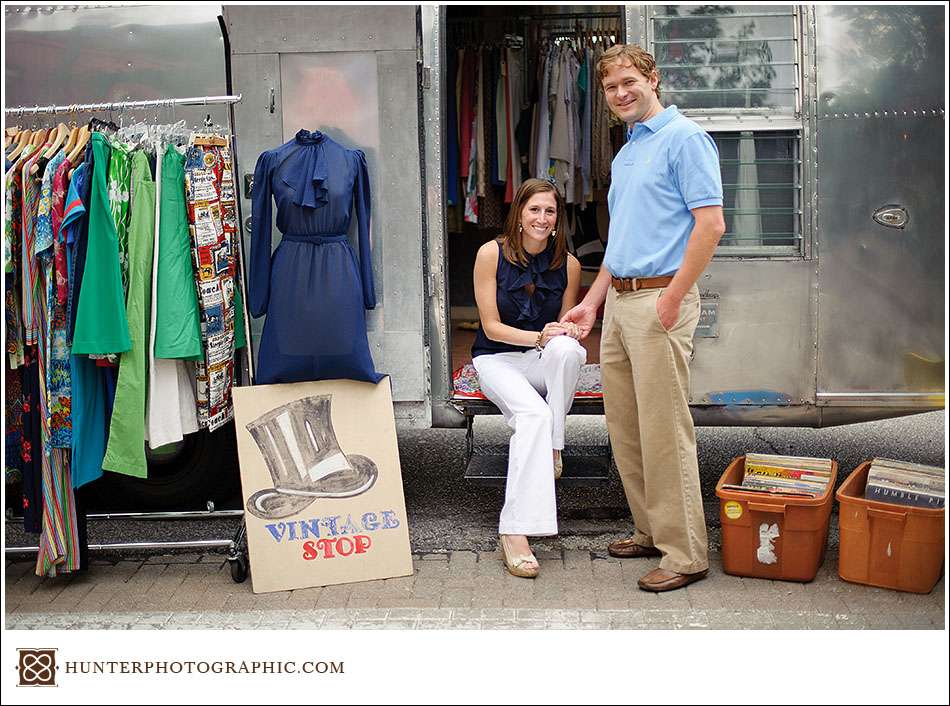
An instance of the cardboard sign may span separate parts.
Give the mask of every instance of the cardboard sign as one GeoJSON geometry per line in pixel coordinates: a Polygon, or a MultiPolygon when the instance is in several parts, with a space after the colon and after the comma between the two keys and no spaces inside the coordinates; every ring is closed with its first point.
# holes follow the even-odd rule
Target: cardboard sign
{"type": "Polygon", "coordinates": [[[253,592],[257,593],[409,575],[413,572],[389,378],[377,384],[339,380],[234,388],[233,397],[253,592]]]}

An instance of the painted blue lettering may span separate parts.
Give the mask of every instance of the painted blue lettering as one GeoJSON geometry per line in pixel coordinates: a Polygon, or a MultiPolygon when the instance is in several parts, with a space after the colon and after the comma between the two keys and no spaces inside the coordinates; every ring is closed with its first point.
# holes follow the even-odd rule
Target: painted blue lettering
{"type": "Polygon", "coordinates": [[[383,518],[383,522],[382,529],[388,529],[400,527],[400,523],[394,511],[384,511],[381,513],[383,518]]]}
{"type": "Polygon", "coordinates": [[[359,530],[355,525],[352,520],[352,516],[348,514],[346,521],[341,530],[341,534],[357,534],[359,530]]]}
{"type": "Polygon", "coordinates": [[[337,527],[337,521],[339,520],[339,516],[332,516],[321,519],[321,523],[330,531],[331,536],[335,536],[339,534],[337,527]]]}
{"type": "Polygon", "coordinates": [[[376,513],[368,512],[363,515],[361,520],[363,528],[367,531],[373,531],[379,528],[379,522],[376,513]]]}
{"type": "Polygon", "coordinates": [[[270,532],[274,538],[278,543],[281,541],[286,530],[286,526],[284,522],[274,523],[266,524],[265,526],[270,532]]]}
{"type": "Polygon", "coordinates": [[[310,520],[300,520],[301,539],[305,539],[309,537],[320,538],[319,519],[312,519],[310,520]]]}

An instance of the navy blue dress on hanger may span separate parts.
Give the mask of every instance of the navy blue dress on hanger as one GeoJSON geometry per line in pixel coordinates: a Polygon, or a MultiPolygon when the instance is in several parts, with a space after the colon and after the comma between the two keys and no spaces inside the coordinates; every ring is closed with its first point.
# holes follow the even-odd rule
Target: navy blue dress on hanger
{"type": "Polygon", "coordinates": [[[300,130],[293,140],[259,155],[252,188],[252,231],[248,296],[250,314],[256,317],[266,315],[257,364],[256,384],[267,384],[332,379],[350,379],[377,383],[383,376],[375,370],[366,335],[365,309],[373,309],[376,303],[370,245],[370,186],[364,153],[345,148],[319,131],[300,130]],[[358,261],[347,236],[354,205],[358,223],[358,261]],[[276,224],[283,236],[277,248],[271,253],[272,199],[276,206],[276,224]]]}

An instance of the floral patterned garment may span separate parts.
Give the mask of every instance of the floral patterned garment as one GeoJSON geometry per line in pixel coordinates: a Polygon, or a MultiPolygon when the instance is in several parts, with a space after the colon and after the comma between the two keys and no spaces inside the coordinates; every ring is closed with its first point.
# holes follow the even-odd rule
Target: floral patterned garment
{"type": "Polygon", "coordinates": [[[108,168],[107,178],[109,201],[117,234],[122,284],[124,293],[128,293],[128,244],[130,209],[130,198],[131,160],[128,146],[115,140],[111,142],[112,150],[108,168]]]}
{"type": "MultiPolygon", "coordinates": [[[[22,275],[20,264],[22,196],[22,175],[19,169],[13,168],[7,174],[5,180],[4,209],[4,280],[5,298],[6,348],[11,369],[15,369],[23,365],[24,357],[24,336],[22,320],[20,313],[20,282],[22,275]]],[[[23,149],[28,156],[33,150],[32,144],[23,149]]]]}
{"type": "Polygon", "coordinates": [[[68,319],[67,312],[69,286],[65,236],[61,228],[66,200],[68,173],[72,166],[68,159],[64,159],[54,175],[52,204],[53,252],[52,266],[47,283],[47,309],[49,333],[49,357],[47,363],[47,392],[49,396],[50,430],[51,446],[55,448],[71,448],[72,440],[71,401],[72,396],[70,355],[71,349],[67,342],[68,319]]]}
{"type": "Polygon", "coordinates": [[[71,448],[71,418],[70,414],[71,382],[69,358],[70,351],[66,343],[65,305],[57,306],[57,280],[55,268],[55,242],[59,224],[62,219],[64,192],[64,179],[58,172],[65,159],[65,154],[61,151],[49,161],[43,176],[37,218],[35,253],[39,266],[42,286],[45,292],[45,311],[40,323],[47,326],[41,338],[45,343],[40,366],[45,373],[46,402],[45,407],[45,424],[49,431],[46,440],[46,448],[71,448]],[[54,190],[55,176],[60,176],[58,181],[59,191],[54,190]]]}

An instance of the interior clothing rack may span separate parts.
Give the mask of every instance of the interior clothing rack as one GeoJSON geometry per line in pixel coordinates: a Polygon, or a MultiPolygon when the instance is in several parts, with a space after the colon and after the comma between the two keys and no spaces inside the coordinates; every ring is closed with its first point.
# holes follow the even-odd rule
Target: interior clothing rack
{"type": "MultiPolygon", "coordinates": [[[[10,117],[107,112],[179,106],[195,106],[228,105],[228,131],[233,138],[233,104],[242,101],[242,94],[99,102],[95,103],[38,106],[21,106],[4,109],[5,116],[10,117]]],[[[227,548],[233,577],[243,581],[247,574],[247,564],[245,542],[245,529],[243,521],[233,539],[156,542],[132,542],[88,545],[88,550],[93,551],[109,550],[120,551],[227,548]]],[[[142,520],[195,519],[217,519],[225,517],[243,517],[243,511],[215,511],[213,504],[209,502],[207,511],[172,512],[137,512],[89,514],[85,520],[121,519],[142,520]]],[[[39,551],[37,546],[15,547],[6,546],[5,555],[34,554],[39,551]]],[[[237,198],[238,186],[235,182],[236,216],[240,234],[243,221],[241,211],[241,199],[237,198]]],[[[253,383],[253,364],[250,341],[244,354],[248,357],[248,381],[253,383]]],[[[232,174],[238,174],[237,157],[232,144],[232,174]]],[[[243,239],[238,237],[238,246],[242,267],[244,262],[243,239]]],[[[251,331],[246,306],[244,312],[245,331],[251,331]]],[[[245,303],[247,298],[244,288],[246,273],[242,272],[241,285],[245,303]]]]}
{"type": "Polygon", "coordinates": [[[593,12],[585,13],[581,12],[569,13],[544,13],[501,15],[448,17],[446,21],[450,24],[473,22],[481,23],[499,21],[526,20],[536,21],[598,19],[621,19],[621,12],[593,12]]]}

